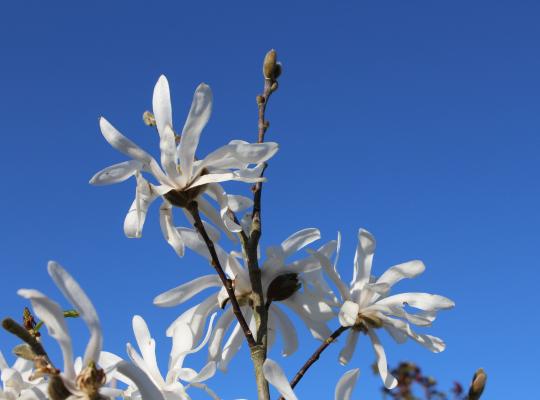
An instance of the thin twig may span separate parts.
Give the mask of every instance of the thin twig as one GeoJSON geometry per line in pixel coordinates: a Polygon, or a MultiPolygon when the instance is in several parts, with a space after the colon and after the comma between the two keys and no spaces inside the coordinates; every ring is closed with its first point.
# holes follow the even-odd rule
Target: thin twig
{"type": "Polygon", "coordinates": [[[212,261],[211,263],[222,282],[229,296],[229,298],[234,313],[243,331],[250,348],[256,346],[256,342],[250,329],[241,311],[240,306],[234,292],[232,280],[227,277],[217,255],[214,244],[207,233],[199,213],[197,201],[193,201],[188,205],[187,209],[194,219],[194,226],[202,237],[209,251],[212,261]]]}
{"type": "MultiPolygon", "coordinates": [[[[311,366],[317,361],[324,350],[332,343],[344,332],[351,327],[345,327],[341,326],[329,336],[316,350],[312,355],[299,370],[294,377],[290,382],[291,387],[294,388],[302,378],[311,366]]],[[[280,397],[280,400],[284,400],[284,397],[280,397]]]]}

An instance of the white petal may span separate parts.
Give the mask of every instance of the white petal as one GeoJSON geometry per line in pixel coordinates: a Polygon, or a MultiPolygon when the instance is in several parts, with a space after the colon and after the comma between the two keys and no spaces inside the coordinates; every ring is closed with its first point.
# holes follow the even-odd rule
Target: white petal
{"type": "Polygon", "coordinates": [[[435,311],[453,308],[455,304],[453,301],[443,296],[426,293],[403,293],[387,297],[378,301],[377,304],[392,306],[404,306],[406,305],[426,311],[435,311]]]}
{"type": "Polygon", "coordinates": [[[95,309],[89,298],[72,276],[56,262],[50,261],[48,264],[48,270],[49,274],[63,294],[78,312],[80,316],[84,321],[88,327],[91,335],[88,343],[86,349],[83,362],[84,366],[88,365],[92,361],[97,362],[102,348],[103,338],[100,322],[95,309]]]}
{"type": "Polygon", "coordinates": [[[124,375],[134,382],[138,389],[141,395],[142,399],[159,400],[165,400],[163,396],[159,390],[145,373],[141,370],[132,364],[125,361],[121,361],[117,366],[117,370],[124,375]]]}
{"type": "Polygon", "coordinates": [[[307,251],[317,259],[327,275],[336,286],[343,300],[349,300],[350,296],[349,290],[337,272],[333,267],[329,258],[328,258],[319,252],[311,251],[307,251]]]}
{"type": "Polygon", "coordinates": [[[356,322],[358,315],[360,309],[358,304],[354,302],[347,300],[343,304],[339,312],[339,321],[342,326],[346,327],[353,326],[356,322]]]}
{"type": "Polygon", "coordinates": [[[349,363],[353,355],[356,348],[357,343],[359,336],[359,331],[352,329],[348,333],[346,343],[342,350],[340,351],[338,360],[341,365],[345,365],[349,363]]]}
{"type": "Polygon", "coordinates": [[[160,208],[160,226],[164,237],[169,244],[174,250],[179,257],[183,257],[185,248],[184,243],[181,236],[174,225],[173,221],[172,206],[166,201],[164,201],[160,208]]]}
{"type": "Polygon", "coordinates": [[[332,333],[324,322],[314,321],[304,308],[295,302],[288,299],[282,302],[286,305],[300,317],[304,323],[308,328],[313,337],[319,340],[326,340],[332,333]]]}
{"type": "MultiPolygon", "coordinates": [[[[244,335],[239,323],[236,323],[234,328],[229,337],[227,341],[224,345],[221,354],[221,358],[218,366],[221,371],[227,371],[228,366],[232,359],[237,353],[240,349],[244,340],[244,335]]],[[[248,312],[244,312],[244,316],[246,319],[251,317],[248,312]]]]}
{"type": "Polygon", "coordinates": [[[317,240],[321,237],[319,229],[314,228],[309,228],[298,231],[290,236],[281,243],[281,249],[283,252],[283,257],[286,258],[303,248],[309,244],[317,240]]]}
{"type": "Polygon", "coordinates": [[[184,187],[187,183],[187,177],[181,176],[178,170],[178,166],[175,135],[170,125],[166,125],[164,129],[160,134],[160,141],[161,163],[167,174],[173,181],[177,183],[179,188],[184,187]]]}
{"type": "Polygon", "coordinates": [[[228,203],[230,209],[234,212],[240,212],[244,210],[253,206],[253,200],[247,197],[239,195],[227,195],[228,203]]]}
{"type": "Polygon", "coordinates": [[[274,142],[267,142],[263,143],[237,143],[232,156],[238,160],[247,164],[258,164],[268,160],[274,155],[275,155],[279,148],[278,144],[274,142]]]}
{"type": "Polygon", "coordinates": [[[154,158],[141,148],[123,135],[110,124],[105,118],[101,117],[99,121],[101,131],[104,137],[109,143],[113,147],[124,154],[138,161],[149,168],[151,171],[160,182],[173,186],[173,182],[165,175],[154,158]]]}
{"type": "Polygon", "coordinates": [[[388,372],[386,356],[383,348],[380,342],[376,333],[372,329],[368,329],[368,334],[370,337],[377,359],[377,367],[383,383],[387,389],[392,389],[396,387],[398,383],[397,379],[388,372]]]}
{"type": "Polygon", "coordinates": [[[359,369],[357,368],[346,372],[340,379],[337,384],[335,390],[335,400],[350,400],[353,391],[359,375],[359,369]]]}
{"type": "Polygon", "coordinates": [[[134,334],[140,351],[145,363],[147,372],[150,373],[155,382],[160,384],[164,382],[158,367],[155,350],[155,341],[151,336],[147,324],[141,316],[136,315],[133,318],[132,322],[134,334]]]}
{"type": "Polygon", "coordinates": [[[162,307],[169,307],[181,304],[206,289],[212,287],[221,287],[221,281],[217,275],[213,274],[214,275],[206,275],[195,279],[189,282],[169,290],[157,296],[154,300],[154,305],[162,307]]]}
{"type": "Polygon", "coordinates": [[[218,308],[217,296],[213,294],[200,303],[192,307],[179,316],[175,321],[170,324],[166,331],[166,336],[173,337],[177,324],[188,324],[194,336],[194,342],[199,341],[203,334],[207,318],[213,312],[218,308]]]}
{"type": "Polygon", "coordinates": [[[154,88],[153,94],[152,105],[157,128],[160,135],[162,135],[167,126],[171,127],[173,126],[172,115],[172,111],[169,84],[167,78],[163,75],[161,75],[158,80],[154,88]]]}
{"type": "Polygon", "coordinates": [[[274,361],[268,358],[267,358],[263,365],[263,373],[268,382],[274,386],[283,397],[287,400],[298,400],[291,387],[283,371],[279,365],[274,361]]]}
{"type": "Polygon", "coordinates": [[[390,268],[386,271],[377,279],[377,283],[386,283],[390,286],[392,286],[398,282],[405,278],[413,278],[421,274],[425,270],[425,266],[422,261],[418,260],[414,260],[408,262],[397,265],[390,268]]]}
{"type": "Polygon", "coordinates": [[[304,291],[305,292],[295,292],[288,300],[296,303],[300,305],[306,312],[310,319],[320,322],[327,321],[335,316],[334,312],[328,304],[323,300],[316,296],[304,291]]]}
{"type": "Polygon", "coordinates": [[[351,286],[352,300],[359,302],[360,291],[370,280],[373,257],[376,245],[375,239],[371,233],[363,229],[360,229],[358,235],[358,243],[355,255],[354,263],[353,278],[351,282],[351,286]]]}
{"type": "Polygon", "coordinates": [[[215,326],[214,331],[212,336],[208,347],[209,355],[209,360],[217,361],[220,355],[220,350],[224,335],[232,323],[234,318],[233,310],[229,306],[221,316],[215,326]]]}
{"type": "Polygon", "coordinates": [[[297,334],[295,328],[293,324],[287,315],[279,308],[277,304],[272,304],[270,308],[269,312],[273,314],[277,323],[283,339],[284,345],[282,352],[282,355],[285,357],[290,355],[294,353],[298,348],[298,339],[297,334]]]}
{"type": "Polygon", "coordinates": [[[142,235],[142,231],[149,206],[158,196],[153,190],[149,183],[140,174],[136,174],[137,179],[136,196],[128,212],[124,221],[124,233],[129,238],[140,238],[142,235]]]}
{"type": "MultiPolygon", "coordinates": [[[[217,212],[215,208],[202,196],[197,196],[197,202],[201,213],[205,215],[209,220],[224,232],[231,241],[236,242],[236,238],[234,234],[229,229],[230,224],[228,222],[231,221],[233,225],[232,226],[236,225],[232,220],[226,213],[226,210],[221,210],[225,212],[224,218],[220,215],[224,213],[222,212],[221,214],[217,212]],[[228,223],[224,223],[226,219],[228,223]]],[[[219,241],[219,233],[217,238],[219,241]]]]}
{"type": "MultiPolygon", "coordinates": [[[[240,225],[235,222],[229,214],[229,198],[226,194],[221,185],[217,183],[208,184],[207,193],[216,200],[220,208],[220,221],[213,222],[218,226],[222,228],[228,234],[229,238],[234,237],[231,232],[240,232],[242,229],[240,225]]],[[[208,216],[213,216],[213,220],[217,220],[216,216],[212,215],[212,212],[208,213],[209,212],[208,208],[214,209],[210,204],[205,204],[204,199],[199,195],[200,202],[199,203],[204,209],[208,216]]]]}
{"type": "Polygon", "coordinates": [[[205,84],[200,84],[195,91],[190,111],[182,132],[181,139],[178,150],[180,162],[181,173],[189,179],[192,175],[193,164],[195,157],[195,152],[198,145],[201,132],[209,120],[212,108],[212,93],[210,87],[205,84]]]}
{"type": "Polygon", "coordinates": [[[0,372],[4,369],[10,368],[9,367],[1,351],[0,352],[0,372]]]}
{"type": "Polygon", "coordinates": [[[125,162],[119,163],[108,167],[100,171],[94,175],[91,179],[89,183],[96,186],[113,184],[122,182],[133,176],[136,172],[141,170],[143,166],[139,161],[134,160],[130,160],[125,162]]]}
{"type": "Polygon", "coordinates": [[[68,331],[67,325],[65,321],[63,311],[57,303],[49,299],[38,291],[29,289],[20,289],[17,293],[21,296],[31,301],[34,312],[37,317],[44,322],[47,327],[50,336],[54,338],[60,345],[64,361],[64,373],[68,379],[75,379],[75,373],[73,363],[73,358],[72,343],[68,331]]]}
{"type": "MultiPolygon", "coordinates": [[[[177,230],[180,234],[186,246],[211,262],[211,257],[208,249],[205,242],[199,234],[195,231],[191,229],[179,227],[177,230]]],[[[214,246],[219,260],[222,267],[225,267],[227,262],[227,253],[218,244],[214,242],[214,246]]],[[[204,223],[206,231],[210,237],[211,231],[208,224],[204,223]]]]}

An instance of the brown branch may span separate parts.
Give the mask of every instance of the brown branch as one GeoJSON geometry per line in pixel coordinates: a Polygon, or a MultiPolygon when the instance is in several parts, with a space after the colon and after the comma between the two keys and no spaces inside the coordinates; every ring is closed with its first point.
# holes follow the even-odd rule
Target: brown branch
{"type": "MultiPolygon", "coordinates": [[[[299,370],[294,377],[290,382],[291,387],[294,388],[303,377],[310,367],[318,360],[320,356],[328,346],[332,343],[344,332],[351,327],[345,327],[341,326],[329,336],[316,350],[312,355],[299,370]]],[[[280,397],[280,400],[284,400],[284,397],[280,397]]]]}
{"type": "Polygon", "coordinates": [[[227,277],[217,255],[214,244],[207,233],[199,213],[197,201],[193,201],[188,204],[187,209],[194,219],[194,226],[202,237],[209,251],[211,258],[211,263],[223,284],[229,296],[229,298],[234,313],[243,331],[250,348],[253,348],[257,344],[249,327],[241,311],[240,306],[234,292],[232,280],[227,277]]]}
{"type": "Polygon", "coordinates": [[[33,352],[37,356],[44,356],[50,363],[50,360],[44,348],[40,342],[24,327],[19,324],[11,318],[7,318],[2,321],[2,327],[7,331],[21,339],[24,342],[29,345],[33,352]]]}

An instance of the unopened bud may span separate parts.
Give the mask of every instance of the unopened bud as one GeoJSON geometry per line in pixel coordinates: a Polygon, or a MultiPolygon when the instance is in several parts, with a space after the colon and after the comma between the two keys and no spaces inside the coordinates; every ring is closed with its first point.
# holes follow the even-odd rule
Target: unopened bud
{"type": "Polygon", "coordinates": [[[267,293],[267,301],[281,301],[285,300],[291,296],[300,289],[301,285],[298,279],[298,275],[295,273],[287,273],[278,276],[271,282],[268,288],[267,293]]]}
{"type": "Polygon", "coordinates": [[[155,118],[152,112],[149,111],[145,111],[143,114],[142,119],[143,117],[143,122],[148,126],[156,126],[156,123],[155,118]]]}
{"type": "Polygon", "coordinates": [[[470,400],[476,400],[480,399],[485,387],[487,376],[482,368],[479,368],[474,375],[469,391],[468,398],[470,400]]]}
{"type": "Polygon", "coordinates": [[[13,354],[14,354],[19,357],[25,359],[25,360],[34,361],[37,356],[37,355],[29,345],[25,343],[17,345],[13,349],[13,354]]]}
{"type": "Polygon", "coordinates": [[[265,78],[269,80],[274,81],[278,78],[282,70],[281,65],[277,61],[277,55],[276,51],[272,48],[266,55],[264,59],[263,66],[263,74],[265,78]]]}

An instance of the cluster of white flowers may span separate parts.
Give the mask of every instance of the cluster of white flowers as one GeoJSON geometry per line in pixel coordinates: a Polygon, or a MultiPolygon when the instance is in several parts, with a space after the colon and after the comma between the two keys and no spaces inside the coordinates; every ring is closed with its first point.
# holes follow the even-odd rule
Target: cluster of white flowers
{"type": "MultiPolygon", "coordinates": [[[[241,324],[236,321],[229,294],[221,277],[215,274],[201,276],[158,295],[153,304],[162,307],[178,306],[211,287],[217,289],[201,302],[194,305],[172,322],[166,332],[172,343],[167,372],[162,375],[155,352],[156,344],[142,316],[133,316],[133,329],[138,349],[127,343],[128,361],[113,353],[102,351],[102,334],[99,319],[91,302],[75,280],[57,263],[49,262],[48,270],[55,283],[88,327],[90,336],[84,356],[74,360],[71,340],[62,308],[37,290],[21,289],[18,293],[31,302],[34,314],[47,327],[49,335],[59,343],[63,357],[63,368],[56,368],[47,356],[28,349],[10,368],[0,352],[1,386],[0,399],[101,399],[114,398],[154,400],[189,400],[188,389],[202,389],[210,398],[219,399],[218,395],[204,383],[215,375],[218,369],[225,370],[245,339],[241,324]],[[198,372],[183,365],[187,356],[206,347],[209,355],[207,364],[198,372]]],[[[135,198],[125,219],[124,231],[129,238],[140,238],[150,204],[161,196],[160,221],[164,237],[180,257],[189,249],[222,268],[225,275],[231,282],[237,303],[256,342],[258,338],[252,285],[245,248],[226,251],[219,243],[222,232],[237,245],[235,235],[249,235],[252,214],[248,211],[240,219],[236,214],[252,207],[253,202],[244,196],[227,194],[220,183],[227,181],[262,182],[265,163],[279,150],[276,143],[249,143],[235,139],[199,160],[195,155],[201,133],[209,119],[212,107],[212,94],[208,85],[202,84],[196,89],[189,115],[180,135],[174,132],[168,80],[161,75],[154,89],[152,122],[159,132],[160,164],[147,152],[125,137],[104,118],[100,119],[101,132],[109,144],[132,159],[99,171],[89,182],[96,185],[119,183],[133,176],[136,181],[135,198]],[[211,251],[192,213],[187,211],[194,203],[204,215],[203,229],[213,244],[211,251]],[[172,211],[177,208],[185,212],[188,227],[175,226],[172,211]],[[153,176],[154,183],[144,177],[145,172],[153,176]]],[[[422,261],[412,261],[392,267],[378,277],[371,274],[376,239],[368,232],[360,228],[351,284],[344,284],[337,270],[341,236],[314,249],[306,248],[322,237],[318,229],[308,228],[292,234],[279,245],[266,247],[264,260],[259,250],[260,277],[267,314],[268,350],[273,345],[278,331],[283,338],[282,356],[292,355],[299,346],[297,330],[283,306],[297,315],[316,340],[326,341],[332,333],[328,325],[333,322],[342,331],[348,331],[345,345],[339,356],[339,362],[344,365],[351,360],[360,333],[369,336],[376,355],[378,370],[385,386],[391,390],[398,382],[388,371],[385,353],[376,331],[383,328],[400,344],[411,338],[433,352],[443,351],[446,345],[440,338],[412,331],[411,324],[427,328],[434,321],[437,311],[453,307],[453,302],[445,297],[426,293],[390,294],[390,289],[402,279],[415,277],[425,270],[422,261]]],[[[279,365],[268,357],[264,363],[264,377],[288,400],[295,400],[296,396],[279,365]]],[[[345,373],[336,386],[335,400],[349,400],[359,373],[357,368],[345,373]]]]}

